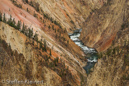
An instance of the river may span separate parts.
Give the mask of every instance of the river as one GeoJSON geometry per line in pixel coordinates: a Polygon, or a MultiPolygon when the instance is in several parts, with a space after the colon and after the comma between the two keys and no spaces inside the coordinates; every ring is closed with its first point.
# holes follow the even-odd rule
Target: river
{"type": "Polygon", "coordinates": [[[79,30],[75,30],[74,33],[70,34],[68,34],[71,40],[77,45],[81,48],[86,55],[85,59],[86,58],[87,58],[87,62],[88,61],[86,66],[84,68],[87,74],[91,73],[90,72],[90,69],[93,68],[98,59],[97,51],[95,49],[91,48],[88,47],[84,45],[82,41],[79,39],[81,31],[83,30],[81,29],[77,29],[79,30]]]}

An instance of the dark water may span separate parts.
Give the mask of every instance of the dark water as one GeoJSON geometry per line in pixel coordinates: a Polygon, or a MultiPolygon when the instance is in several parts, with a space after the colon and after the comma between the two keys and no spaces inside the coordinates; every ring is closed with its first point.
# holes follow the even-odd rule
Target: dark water
{"type": "Polygon", "coordinates": [[[82,31],[80,28],[79,30],[75,30],[74,33],[70,34],[69,33],[69,37],[73,40],[71,41],[75,41],[73,42],[80,47],[84,52],[86,55],[85,59],[86,57],[88,61],[86,66],[83,68],[85,69],[87,74],[91,73],[90,72],[90,69],[94,67],[95,63],[96,63],[98,58],[97,51],[95,49],[91,48],[88,47],[83,44],[79,38],[80,36],[80,32],[82,31]]]}
{"type": "Polygon", "coordinates": [[[97,61],[98,57],[97,52],[95,53],[89,53],[89,56],[86,56],[86,57],[88,61],[86,66],[84,67],[83,67],[86,71],[87,75],[88,74],[90,73],[90,69],[93,68],[97,61]]]}

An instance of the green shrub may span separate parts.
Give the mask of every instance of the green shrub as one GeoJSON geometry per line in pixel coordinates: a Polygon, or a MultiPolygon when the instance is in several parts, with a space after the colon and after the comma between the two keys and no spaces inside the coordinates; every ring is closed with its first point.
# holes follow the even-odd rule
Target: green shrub
{"type": "Polygon", "coordinates": [[[124,61],[125,65],[129,66],[129,54],[127,54],[126,56],[125,54],[124,61]]]}
{"type": "Polygon", "coordinates": [[[98,53],[98,57],[99,59],[103,57],[103,54],[102,53],[98,53]]]}
{"type": "Polygon", "coordinates": [[[47,49],[46,40],[44,40],[44,41],[44,50],[47,51],[47,50],[46,47],[47,49]]]}
{"type": "Polygon", "coordinates": [[[3,18],[3,22],[6,23],[6,19],[5,14],[4,12],[3,18]]]}
{"type": "Polygon", "coordinates": [[[54,59],[54,63],[56,67],[57,66],[59,58],[60,57],[58,57],[54,59]]]}
{"type": "Polygon", "coordinates": [[[38,16],[34,11],[34,17],[36,17],[37,19],[38,16]]]}
{"type": "Polygon", "coordinates": [[[71,20],[70,22],[73,24],[75,23],[71,20]]]}
{"type": "Polygon", "coordinates": [[[50,52],[50,57],[52,54],[51,53],[51,49],[50,52]]]}
{"type": "Polygon", "coordinates": [[[21,0],[25,3],[28,3],[28,0],[21,0]]]}
{"type": "Polygon", "coordinates": [[[34,38],[34,40],[38,41],[38,34],[35,33],[34,38]]]}
{"type": "Polygon", "coordinates": [[[48,28],[50,29],[51,28],[49,24],[48,28]]]}
{"type": "Polygon", "coordinates": [[[126,22],[121,25],[121,30],[124,30],[125,28],[129,27],[129,22],[126,22]]]}

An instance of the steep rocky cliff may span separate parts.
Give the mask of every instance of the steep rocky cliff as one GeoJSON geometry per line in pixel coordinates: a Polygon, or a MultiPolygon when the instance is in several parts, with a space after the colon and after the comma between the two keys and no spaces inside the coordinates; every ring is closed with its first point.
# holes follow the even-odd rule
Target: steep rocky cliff
{"type": "Polygon", "coordinates": [[[127,18],[127,22],[126,20],[124,26],[117,34],[117,35],[110,48],[104,52],[100,54],[100,58],[91,73],[88,75],[87,80],[87,85],[90,86],[129,86],[129,53],[128,55],[129,49],[129,25],[128,21],[129,21],[127,18]]]}
{"type": "Polygon", "coordinates": [[[8,83],[17,86],[23,86],[28,83],[31,86],[93,86],[129,86],[129,53],[128,55],[129,49],[129,0],[1,0],[0,7],[0,69],[0,86],[7,86],[8,83]],[[80,38],[85,45],[95,48],[99,53],[99,59],[94,68],[90,69],[90,73],[88,76],[83,68],[86,64],[86,59],[83,57],[85,56],[81,49],[69,38],[68,33],[72,32],[76,28],[82,28],[81,36],[80,38]],[[44,81],[37,85],[36,83],[30,84],[32,83],[19,82],[20,84],[13,82],[9,82],[9,80],[16,80],[23,81],[21,80],[44,81]]]}
{"type": "Polygon", "coordinates": [[[82,40],[84,44],[90,47],[94,47],[100,53],[98,62],[97,62],[95,66],[91,71],[87,78],[87,86],[129,86],[129,64],[128,66],[129,60],[129,56],[128,51],[129,53],[129,19],[129,0],[108,0],[106,4],[105,4],[99,9],[94,9],[90,16],[87,18],[84,24],[81,35],[80,39],[82,40]]]}
{"type": "Polygon", "coordinates": [[[34,4],[32,5],[36,5],[35,4],[34,2],[38,3],[39,5],[39,11],[42,15],[44,13],[48,14],[49,17],[51,17],[59,22],[63,27],[67,29],[68,32],[72,32],[70,31],[77,28],[82,28],[83,23],[85,20],[90,14],[90,11],[91,13],[93,9],[98,9],[103,6],[103,4],[107,2],[107,0],[60,0],[62,1],[58,0],[29,0],[32,1],[34,4]]]}
{"type": "Polygon", "coordinates": [[[49,85],[50,86],[66,86],[68,85],[73,86],[77,86],[85,83],[83,78],[86,76],[85,71],[80,67],[79,66],[78,62],[74,61],[75,59],[76,61],[75,57],[72,61],[71,57],[67,58],[67,54],[65,54],[65,57],[53,49],[50,49],[47,45],[46,52],[45,49],[42,47],[46,45],[40,45],[42,44],[37,42],[32,39],[31,39],[14,28],[4,23],[0,22],[0,69],[1,67],[0,74],[0,85],[2,86],[6,86],[7,84],[11,85],[12,84],[16,86],[25,86],[25,84],[36,86],[36,85],[41,86],[45,85],[45,86],[49,85]],[[29,81],[42,81],[43,79],[43,82],[39,82],[39,84],[35,83],[29,83],[29,81]],[[14,80],[23,81],[25,82],[18,83],[14,80]],[[26,80],[30,80],[26,82],[25,83],[26,80]]]}
{"type": "Polygon", "coordinates": [[[83,31],[82,29],[81,38],[80,36],[81,40],[85,43],[84,44],[90,47],[93,47],[97,49],[97,51],[103,51],[107,49],[111,46],[112,42],[116,36],[117,32],[120,30],[122,25],[126,19],[129,14],[128,10],[129,4],[128,5],[129,1],[127,0],[108,0],[107,3],[106,3],[99,9],[95,9],[93,13],[87,18],[84,24],[83,31]]]}
{"type": "MultiPolygon", "coordinates": [[[[31,81],[40,80],[44,80],[43,84],[51,86],[60,86],[64,85],[77,86],[82,84],[85,85],[85,80],[86,74],[83,68],[83,66],[87,63],[83,61],[83,55],[84,55],[80,48],[71,41],[67,34],[65,29],[57,22],[53,20],[49,19],[49,18],[44,12],[44,15],[40,14],[40,12],[36,9],[31,5],[27,4],[20,0],[17,1],[13,0],[1,0],[0,7],[0,37],[2,41],[1,44],[1,51],[0,55],[1,60],[0,62],[1,66],[0,68],[2,68],[0,72],[0,85],[6,86],[7,85],[7,81],[5,80],[16,80],[14,79],[23,80],[33,80],[31,81]],[[45,44],[47,47],[47,49],[45,49],[45,44]],[[45,41],[47,42],[43,42],[43,40],[45,41]],[[4,81],[6,82],[1,82],[4,81]]],[[[19,84],[13,83],[17,86],[19,84]]],[[[24,86],[25,83],[21,84],[24,86]]]]}

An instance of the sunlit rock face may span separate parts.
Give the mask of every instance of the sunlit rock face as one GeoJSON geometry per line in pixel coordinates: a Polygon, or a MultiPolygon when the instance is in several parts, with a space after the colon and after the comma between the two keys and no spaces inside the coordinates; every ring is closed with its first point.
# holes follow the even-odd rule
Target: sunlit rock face
{"type": "Polygon", "coordinates": [[[35,0],[33,1],[38,2],[40,7],[43,11],[44,12],[48,14],[48,15],[56,20],[61,23],[63,27],[67,29],[67,31],[70,31],[75,28],[79,28],[82,27],[83,23],[90,14],[91,11],[92,13],[92,10],[101,8],[107,0],[35,0]]]}
{"type": "MultiPolygon", "coordinates": [[[[0,65],[1,63],[0,68],[1,68],[0,73],[1,73],[0,77],[0,81],[4,80],[5,82],[5,83],[0,82],[0,86],[7,86],[8,82],[6,82],[6,80],[14,80],[16,79],[20,81],[21,80],[29,80],[33,81],[37,80],[38,81],[42,81],[43,79],[43,85],[42,83],[37,85],[37,84],[34,86],[41,86],[45,85],[54,86],[66,86],[70,83],[71,86],[81,86],[80,83],[81,82],[80,73],[77,71],[83,71],[82,77],[87,75],[83,69],[80,65],[77,65],[81,62],[75,58],[74,58],[71,60],[68,59],[62,56],[59,55],[61,54],[60,52],[56,52],[55,49],[52,49],[51,51],[52,56],[49,58],[50,59],[47,58],[50,52],[42,52],[41,48],[39,47],[37,42],[35,41],[32,43],[33,40],[28,38],[28,37],[19,31],[12,27],[7,24],[0,22],[0,65]],[[66,82],[65,81],[63,85],[63,81],[62,76],[59,75],[58,72],[53,70],[54,67],[50,68],[48,65],[55,61],[52,60],[58,57],[60,58],[59,61],[60,64],[58,66],[62,67],[60,68],[56,66],[61,71],[66,69],[67,67],[70,72],[66,72],[67,74],[71,72],[71,73],[72,74],[67,77],[68,83],[66,82]],[[76,68],[74,69],[73,65],[76,68]],[[72,64],[73,66],[71,66],[71,62],[72,64]],[[72,78],[70,77],[75,76],[72,78]],[[75,80],[75,82],[72,81],[75,80]],[[44,60],[47,59],[49,60],[44,60]],[[68,67],[65,66],[70,66],[68,67]],[[2,42],[1,40],[2,38],[2,42]],[[71,82],[70,80],[71,78],[71,82]],[[64,65],[61,65],[62,64],[64,65]]],[[[25,86],[24,82],[23,84],[18,85],[16,84],[18,86],[25,86]]],[[[62,51],[56,47],[53,47],[60,51],[62,51]]],[[[73,56],[68,57],[71,59],[72,57],[73,56]]],[[[69,54],[68,50],[67,53],[68,54],[69,54]]],[[[65,53],[66,51],[62,52],[65,53]]],[[[65,56],[67,56],[66,53],[65,56]]],[[[53,66],[55,65],[53,64],[52,64],[53,66]]],[[[67,76],[65,75],[64,75],[65,77],[67,76]]]]}
{"type": "Polygon", "coordinates": [[[129,75],[129,68],[128,61],[129,57],[128,53],[129,47],[128,48],[129,32],[129,25],[128,27],[129,21],[129,7],[128,3],[129,1],[125,0],[109,0],[111,1],[106,3],[103,7],[98,10],[94,10],[90,17],[89,16],[84,24],[84,28],[82,30],[81,37],[80,37],[84,44],[90,47],[92,47],[96,48],[99,52],[103,51],[102,58],[100,58],[94,67],[91,71],[87,78],[87,85],[90,86],[128,86],[128,80],[127,76],[129,75]],[[118,51],[113,54],[109,55],[106,53],[110,51],[106,50],[109,49],[113,50],[114,48],[115,47],[119,47],[114,50],[118,51]]]}

